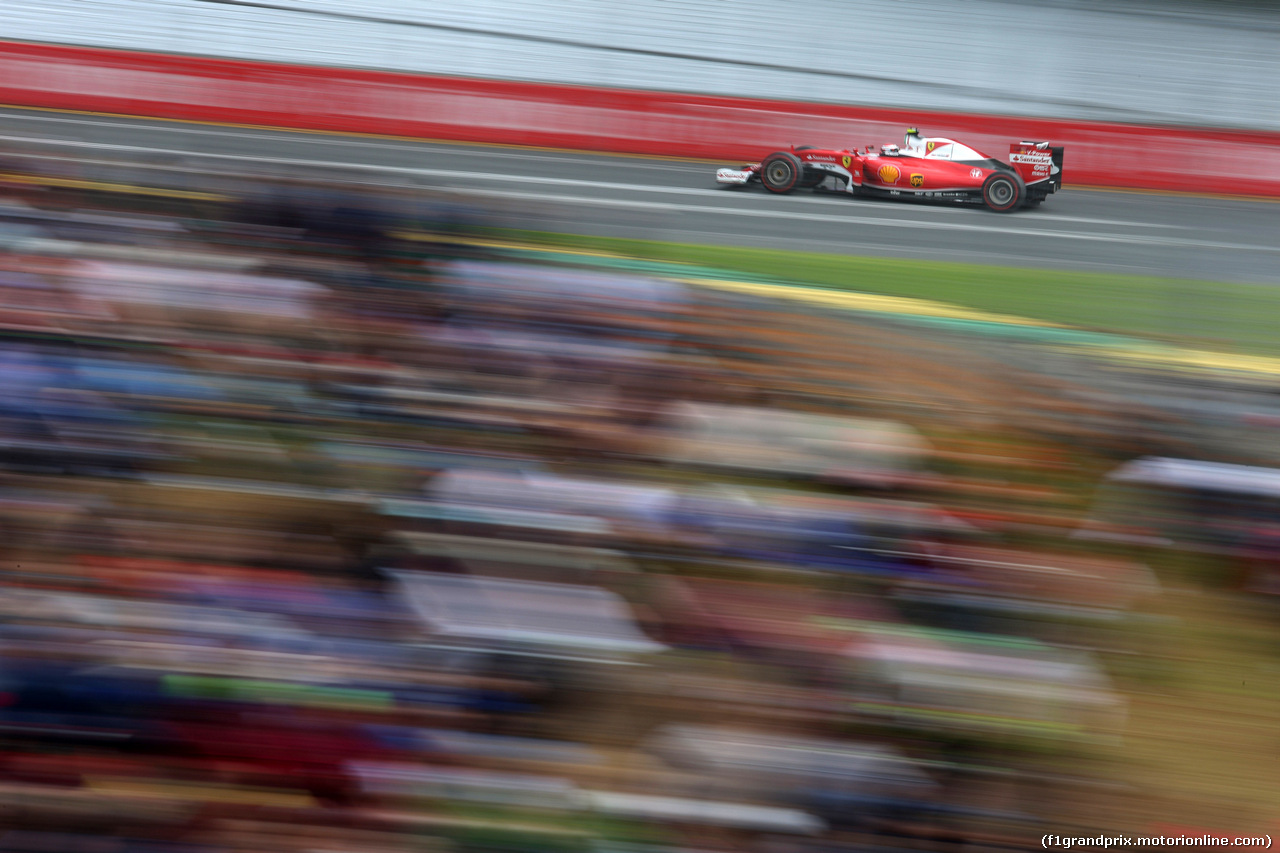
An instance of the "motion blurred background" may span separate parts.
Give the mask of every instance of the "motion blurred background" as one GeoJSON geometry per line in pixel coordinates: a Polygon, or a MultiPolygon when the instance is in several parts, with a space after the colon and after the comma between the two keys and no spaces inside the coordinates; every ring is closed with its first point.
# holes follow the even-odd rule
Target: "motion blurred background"
{"type": "Polygon", "coordinates": [[[1274,834],[1280,827],[1280,528],[1278,212],[1277,8],[1266,2],[820,2],[794,7],[746,0],[509,3],[9,0],[0,45],[0,401],[0,851],[132,851],[728,851],[1031,850],[1043,835],[1274,834]],[[970,132],[991,149],[1028,136],[1066,145],[1066,192],[1020,213],[715,190],[711,157],[760,156],[793,143],[894,143],[909,122],[934,135],[970,132]]]}

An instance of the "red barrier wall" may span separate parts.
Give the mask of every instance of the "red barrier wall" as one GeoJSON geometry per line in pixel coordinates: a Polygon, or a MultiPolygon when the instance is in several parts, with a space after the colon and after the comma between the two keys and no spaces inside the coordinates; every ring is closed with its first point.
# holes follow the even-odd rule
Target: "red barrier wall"
{"type": "Polygon", "coordinates": [[[918,125],[927,135],[955,137],[998,157],[1007,152],[1009,142],[1028,138],[1066,145],[1064,174],[1068,184],[1273,196],[1280,196],[1280,133],[1247,133],[1198,128],[1153,127],[718,97],[455,78],[167,55],[0,41],[0,103],[156,117],[530,146],[715,159],[732,166],[794,143],[846,147],[897,141],[907,125],[918,125]]]}

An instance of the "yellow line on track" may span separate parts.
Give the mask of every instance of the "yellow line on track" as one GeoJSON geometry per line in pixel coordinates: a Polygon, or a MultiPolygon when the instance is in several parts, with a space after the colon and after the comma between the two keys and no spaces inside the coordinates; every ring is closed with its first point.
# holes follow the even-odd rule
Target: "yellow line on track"
{"type": "Polygon", "coordinates": [[[128,194],[210,201],[229,201],[230,197],[218,194],[144,187],[126,184],[91,181],[0,173],[0,182],[101,191],[128,194]]]}
{"type": "Polygon", "coordinates": [[[986,312],[953,304],[915,298],[897,297],[861,292],[841,291],[810,287],[697,278],[684,278],[686,282],[701,286],[755,295],[765,295],[824,305],[878,313],[889,313],[997,323],[1007,325],[1047,328],[1070,328],[1061,325],[1019,316],[986,312]]]}
{"type": "Polygon", "coordinates": [[[1140,349],[1115,349],[1106,351],[1109,356],[1123,361],[1155,363],[1192,370],[1226,371],[1250,373],[1269,376],[1280,376],[1280,358],[1253,356],[1204,350],[1169,348],[1148,351],[1140,349]]]}

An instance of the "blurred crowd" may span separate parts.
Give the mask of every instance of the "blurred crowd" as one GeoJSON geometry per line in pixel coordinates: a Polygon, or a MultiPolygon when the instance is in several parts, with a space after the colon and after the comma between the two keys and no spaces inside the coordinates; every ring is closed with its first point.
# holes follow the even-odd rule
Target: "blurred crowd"
{"type": "Polygon", "coordinates": [[[1096,652],[1136,652],[1126,615],[1161,589],[1145,563],[1115,547],[1130,522],[1080,524],[1080,497],[1146,427],[1099,424],[1106,412],[907,332],[633,274],[577,257],[503,246],[473,209],[313,182],[279,180],[233,198],[174,204],[113,194],[9,186],[0,211],[0,677],[0,849],[42,851],[762,851],[1024,849],[1087,781],[1089,757],[1123,734],[1127,708],[1096,652]]]}

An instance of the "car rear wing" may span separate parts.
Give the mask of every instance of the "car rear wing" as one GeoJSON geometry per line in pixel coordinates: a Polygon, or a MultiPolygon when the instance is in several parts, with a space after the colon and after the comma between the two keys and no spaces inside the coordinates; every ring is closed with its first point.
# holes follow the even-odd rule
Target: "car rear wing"
{"type": "Polygon", "coordinates": [[[1028,185],[1048,180],[1052,182],[1054,192],[1061,188],[1063,170],[1064,148],[1060,146],[1052,146],[1047,142],[1022,141],[1010,144],[1010,162],[1028,185]]]}

